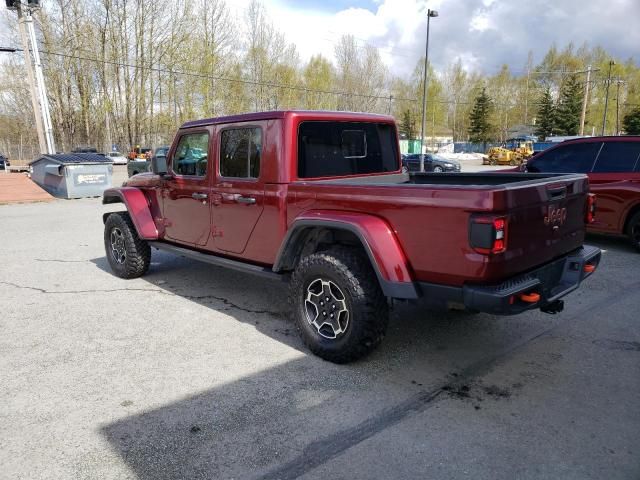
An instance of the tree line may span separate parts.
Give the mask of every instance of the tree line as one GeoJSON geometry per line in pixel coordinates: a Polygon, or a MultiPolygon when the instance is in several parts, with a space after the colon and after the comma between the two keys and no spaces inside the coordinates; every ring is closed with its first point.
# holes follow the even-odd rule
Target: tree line
{"type": "MultiPolygon", "coordinates": [[[[240,18],[234,18],[225,0],[51,0],[36,14],[39,39],[58,150],[68,151],[79,146],[95,146],[101,150],[116,144],[125,149],[133,145],[156,146],[168,143],[180,124],[191,119],[255,111],[292,108],[364,111],[395,115],[402,133],[411,139],[419,135],[422,105],[423,59],[418,61],[411,75],[400,77],[386,67],[377,48],[346,34],[336,40],[333,50],[302,61],[295,47],[273,23],[261,2],[253,0],[240,18]]],[[[515,71],[505,65],[495,75],[467,71],[459,60],[438,72],[429,65],[426,125],[427,136],[449,136],[456,140],[467,140],[474,135],[472,112],[479,96],[486,95],[486,136],[498,140],[505,139],[514,125],[540,125],[552,117],[551,132],[565,131],[574,120],[577,97],[586,84],[584,69],[592,64],[585,132],[601,128],[609,56],[601,47],[567,45],[562,49],[552,46],[539,64],[534,64],[532,54],[515,71]],[[552,111],[545,117],[545,107],[552,111]]],[[[17,80],[25,77],[19,55],[0,67],[0,150],[19,141],[36,144],[29,94],[25,83],[17,80]]],[[[612,74],[606,132],[614,134],[616,111],[620,120],[640,104],[640,69],[632,59],[616,59],[612,74]]],[[[15,24],[15,15],[5,11],[10,24],[15,24]]]]}

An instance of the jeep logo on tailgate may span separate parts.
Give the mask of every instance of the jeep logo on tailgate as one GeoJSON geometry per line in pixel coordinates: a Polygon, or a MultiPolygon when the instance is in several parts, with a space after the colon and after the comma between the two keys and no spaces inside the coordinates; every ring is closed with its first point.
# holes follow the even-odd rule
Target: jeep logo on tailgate
{"type": "Polygon", "coordinates": [[[545,225],[554,225],[556,224],[563,225],[566,220],[567,216],[567,210],[565,207],[559,208],[554,207],[556,206],[549,206],[548,209],[547,214],[544,218],[545,225]]]}

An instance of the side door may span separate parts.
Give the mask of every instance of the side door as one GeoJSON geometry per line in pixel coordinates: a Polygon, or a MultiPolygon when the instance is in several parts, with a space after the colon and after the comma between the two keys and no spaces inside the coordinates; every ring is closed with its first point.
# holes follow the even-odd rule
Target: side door
{"type": "Polygon", "coordinates": [[[234,254],[243,253],[255,226],[262,213],[264,206],[264,185],[260,178],[260,169],[264,138],[262,121],[255,124],[234,124],[225,126],[217,130],[216,135],[217,153],[217,171],[212,190],[212,216],[215,249],[234,254]]]}
{"type": "Polygon", "coordinates": [[[168,175],[162,186],[163,220],[165,227],[165,235],[167,239],[192,246],[206,245],[210,232],[210,178],[212,170],[209,166],[210,150],[210,131],[206,129],[180,131],[180,136],[177,140],[175,151],[171,153],[168,159],[168,175]]]}
{"type": "Polygon", "coordinates": [[[604,143],[596,160],[590,179],[591,191],[597,194],[597,204],[596,223],[598,227],[616,233],[621,233],[624,226],[626,212],[634,205],[640,204],[640,142],[622,141],[610,141],[604,143]]]}

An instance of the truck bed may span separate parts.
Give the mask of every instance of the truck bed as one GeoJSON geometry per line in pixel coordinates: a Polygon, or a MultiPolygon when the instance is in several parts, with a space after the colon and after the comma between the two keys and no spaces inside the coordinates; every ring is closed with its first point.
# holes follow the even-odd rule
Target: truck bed
{"type": "MultiPolygon", "coordinates": [[[[580,247],[584,240],[584,225],[588,179],[584,174],[530,174],[510,173],[428,173],[372,175],[338,179],[293,182],[289,191],[299,200],[305,199],[304,208],[315,209],[366,212],[384,219],[399,240],[417,280],[421,281],[459,286],[468,283],[489,283],[514,276],[564,255],[580,247]],[[469,244],[469,227],[471,219],[479,215],[502,215],[508,220],[507,249],[505,253],[489,257],[476,252],[469,244]],[[544,219],[557,210],[568,213],[562,221],[555,224],[544,219]]],[[[303,204],[297,201],[289,210],[293,217],[298,211],[296,207],[303,204]]]]}

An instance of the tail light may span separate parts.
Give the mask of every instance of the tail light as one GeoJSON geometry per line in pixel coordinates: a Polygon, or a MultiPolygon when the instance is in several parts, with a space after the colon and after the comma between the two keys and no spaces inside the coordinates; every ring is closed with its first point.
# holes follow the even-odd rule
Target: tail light
{"type": "Polygon", "coordinates": [[[596,195],[592,193],[589,193],[587,199],[587,209],[586,216],[585,220],[587,224],[593,223],[595,220],[596,206],[597,208],[596,201],[596,195]]]}
{"type": "Polygon", "coordinates": [[[508,221],[506,217],[473,216],[470,221],[469,238],[470,245],[476,252],[484,254],[496,254],[503,253],[507,248],[507,243],[508,221]]]}

